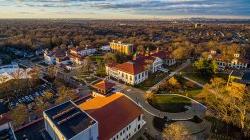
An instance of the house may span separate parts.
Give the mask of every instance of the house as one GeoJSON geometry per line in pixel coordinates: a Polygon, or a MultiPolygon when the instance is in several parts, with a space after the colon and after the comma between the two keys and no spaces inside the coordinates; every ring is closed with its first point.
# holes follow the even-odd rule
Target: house
{"type": "Polygon", "coordinates": [[[94,48],[86,48],[72,47],[74,48],[70,48],[70,54],[75,55],[79,55],[83,57],[84,56],[86,56],[94,54],[97,50],[94,48]]]}
{"type": "Polygon", "coordinates": [[[128,55],[132,55],[134,51],[134,47],[133,44],[128,44],[120,42],[121,41],[115,42],[114,39],[111,43],[110,41],[110,47],[112,52],[122,54],[128,55]]]}
{"type": "Polygon", "coordinates": [[[229,76],[229,80],[232,84],[236,84],[241,85],[239,84],[247,86],[250,85],[250,71],[243,71],[245,72],[241,71],[232,71],[232,72],[229,76]]]}
{"type": "Polygon", "coordinates": [[[108,45],[104,45],[106,46],[103,46],[99,49],[105,52],[107,52],[111,51],[111,47],[108,45]]]}
{"type": "Polygon", "coordinates": [[[50,65],[56,64],[60,65],[61,64],[67,64],[71,61],[70,60],[68,56],[67,50],[62,48],[56,48],[51,51],[45,50],[44,53],[44,57],[45,63],[46,63],[50,65]]]}
{"type": "Polygon", "coordinates": [[[94,89],[93,90],[92,96],[96,97],[97,96],[106,96],[111,94],[114,86],[115,86],[115,84],[110,82],[106,80],[101,80],[103,81],[100,81],[90,86],[94,89]]]}
{"type": "Polygon", "coordinates": [[[105,97],[98,96],[94,98],[82,103],[78,105],[82,110],[84,110],[92,116],[95,120],[97,120],[99,128],[99,140],[118,140],[129,139],[134,135],[142,128],[145,123],[143,119],[143,113],[141,108],[135,103],[129,99],[121,93],[116,93],[109,96],[105,97]]]}
{"type": "Polygon", "coordinates": [[[232,58],[228,59],[230,58],[224,58],[221,54],[214,50],[211,50],[209,56],[208,54],[208,59],[213,59],[217,62],[219,69],[231,68],[234,69],[247,69],[248,67],[249,61],[241,57],[239,53],[235,53],[232,57],[232,58]]]}
{"type": "Polygon", "coordinates": [[[11,121],[10,116],[9,116],[6,114],[1,114],[0,117],[0,139],[3,140],[17,140],[15,134],[14,135],[14,130],[11,124],[11,121]]]}
{"type": "Polygon", "coordinates": [[[98,122],[87,113],[79,108],[76,104],[71,101],[68,101],[64,103],[47,110],[43,112],[44,121],[46,130],[50,136],[52,140],[98,140],[98,136],[99,132],[98,131],[98,122]]]}
{"type": "Polygon", "coordinates": [[[168,65],[172,65],[176,63],[175,60],[168,57],[168,53],[164,51],[160,51],[158,50],[155,52],[149,53],[149,51],[147,51],[145,55],[138,55],[138,57],[136,53],[133,57],[133,60],[120,64],[110,64],[106,65],[106,72],[108,76],[124,82],[131,85],[136,85],[144,81],[148,78],[149,74],[150,73],[154,73],[160,70],[165,71],[163,67],[164,64],[168,65]]]}
{"type": "Polygon", "coordinates": [[[85,48],[85,49],[77,47],[72,47],[68,49],[56,48],[51,51],[45,50],[44,53],[44,57],[45,63],[49,64],[50,65],[55,64],[59,65],[64,64],[62,65],[67,65],[71,63],[74,63],[79,65],[83,64],[83,61],[86,56],[94,54],[96,52],[96,48],[90,49],[85,48]]]}

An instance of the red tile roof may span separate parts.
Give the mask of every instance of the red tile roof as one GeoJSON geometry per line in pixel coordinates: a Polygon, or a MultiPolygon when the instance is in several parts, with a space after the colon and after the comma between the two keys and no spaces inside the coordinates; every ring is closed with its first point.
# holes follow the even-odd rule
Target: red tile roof
{"type": "Polygon", "coordinates": [[[111,89],[111,88],[115,86],[115,84],[107,81],[105,80],[103,80],[93,85],[92,87],[103,90],[107,90],[106,91],[111,89]]]}
{"type": "Polygon", "coordinates": [[[120,93],[117,93],[107,97],[96,97],[79,105],[80,108],[84,110],[88,113],[95,119],[98,121],[99,129],[99,136],[100,140],[107,140],[116,134],[121,130],[124,128],[139,116],[143,113],[141,108],[129,99],[120,93]]]}
{"type": "Polygon", "coordinates": [[[131,74],[134,74],[132,75],[138,74],[144,71],[145,71],[145,69],[144,65],[140,64],[136,62],[127,62],[120,64],[116,65],[116,68],[121,71],[131,74]]]}

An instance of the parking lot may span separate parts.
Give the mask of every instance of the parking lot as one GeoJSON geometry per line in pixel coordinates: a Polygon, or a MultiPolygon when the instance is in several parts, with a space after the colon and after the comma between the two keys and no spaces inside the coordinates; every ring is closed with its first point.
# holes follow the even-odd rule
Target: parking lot
{"type": "Polygon", "coordinates": [[[36,98],[40,96],[44,96],[45,92],[46,91],[53,92],[51,93],[56,93],[56,89],[49,84],[45,84],[47,83],[43,84],[35,88],[30,91],[29,92],[27,95],[23,96],[16,97],[16,98],[11,100],[9,105],[10,107],[11,108],[12,108],[18,105],[19,104],[29,104],[33,102],[36,98]]]}

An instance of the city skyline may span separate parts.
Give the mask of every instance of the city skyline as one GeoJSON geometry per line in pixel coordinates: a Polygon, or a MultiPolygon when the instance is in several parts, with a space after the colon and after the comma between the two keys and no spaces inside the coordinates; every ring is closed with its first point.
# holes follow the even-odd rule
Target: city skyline
{"type": "Polygon", "coordinates": [[[240,0],[236,1],[230,0],[225,1],[219,0],[215,1],[203,0],[127,0],[125,1],[119,0],[54,0],[0,0],[0,18],[4,19],[5,18],[82,18],[105,19],[150,19],[157,18],[161,19],[182,18],[198,17],[203,18],[231,18],[250,19],[250,2],[247,0],[240,0]]]}

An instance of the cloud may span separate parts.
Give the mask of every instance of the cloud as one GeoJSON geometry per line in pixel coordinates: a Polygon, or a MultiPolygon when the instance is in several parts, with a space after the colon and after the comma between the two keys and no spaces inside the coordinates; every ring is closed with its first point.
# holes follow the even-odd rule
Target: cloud
{"type": "MultiPolygon", "coordinates": [[[[162,15],[225,15],[246,16],[250,16],[250,0],[189,0],[0,0],[0,8],[4,8],[8,9],[12,8],[19,12],[27,12],[24,10],[31,9],[35,11],[43,9],[43,12],[51,12],[58,13],[62,12],[69,13],[84,13],[107,14],[112,14],[117,13],[117,17],[120,14],[126,14],[131,15],[137,14],[138,16],[143,15],[151,15],[155,16],[162,15]]],[[[0,12],[1,15],[1,9],[0,12]]]]}

